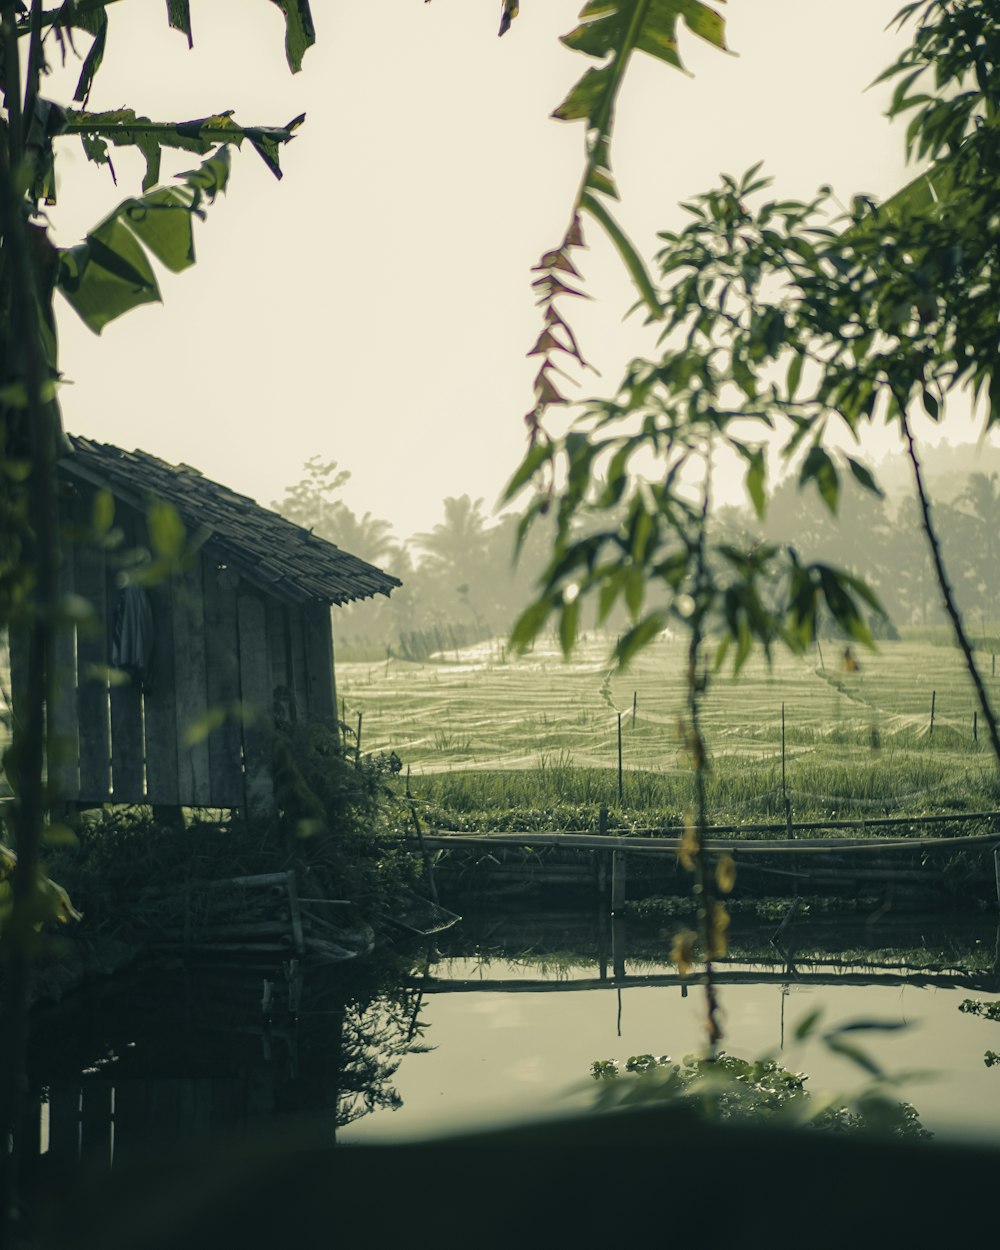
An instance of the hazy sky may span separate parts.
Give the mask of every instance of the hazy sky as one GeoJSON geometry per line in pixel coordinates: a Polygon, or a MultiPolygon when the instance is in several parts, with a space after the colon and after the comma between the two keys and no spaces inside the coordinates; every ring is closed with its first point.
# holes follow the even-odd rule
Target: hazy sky
{"type": "MultiPolygon", "coordinates": [[[[284,67],[281,14],[266,0],[192,0],[195,49],[166,27],[163,0],[127,0],[111,8],[107,55],[89,107],[131,106],[157,120],[182,120],[232,108],[243,123],[282,124],[304,110],[308,121],[282,158],[286,178],[276,183],[250,148],[236,156],[230,190],[197,231],[197,268],[162,281],[165,303],[136,310],[93,337],[60,300],[61,366],[74,384],[62,394],[67,429],[188,464],[265,503],[279,497],[314,453],[352,471],[345,498],[354,509],[388,518],[401,538],[440,520],[442,497],[469,492],[491,506],[523,451],[522,415],[531,403],[532,364],[524,358],[540,324],[532,299],[530,267],[563,233],[582,164],[582,127],[547,119],[587,62],[556,42],[573,25],[582,0],[526,0],[509,35],[496,39],[499,0],[312,0],[318,40],[297,77],[284,67]]],[[[883,196],[905,181],[901,129],[885,122],[886,89],[863,90],[892,58],[900,37],[884,29],[901,0],[731,0],[726,9],[732,57],[686,36],[681,49],[693,78],[639,56],[621,101],[614,161],[624,201],[619,214],[638,244],[651,254],[657,230],[680,224],[676,203],[763,158],[782,194],[806,197],[828,181],[845,202],[859,190],[883,196]]],[[[638,322],[621,322],[634,294],[593,223],[583,269],[594,303],[572,309],[582,346],[603,374],[580,394],[614,386],[622,363],[644,347],[638,322]]],[[[119,188],[86,161],[76,140],[59,145],[60,204],[50,213],[60,245],[72,244],[139,183],[142,167],[117,153],[119,188]]],[[[67,102],[73,85],[60,77],[48,93],[67,102]]]]}

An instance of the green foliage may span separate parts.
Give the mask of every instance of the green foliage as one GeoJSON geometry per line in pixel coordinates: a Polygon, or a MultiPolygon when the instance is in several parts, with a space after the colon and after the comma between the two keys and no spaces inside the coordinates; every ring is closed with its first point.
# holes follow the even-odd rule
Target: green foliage
{"type": "MultiPolygon", "coordinates": [[[[660,235],[666,245],[657,258],[663,282],[661,356],[632,361],[614,399],[591,402],[569,432],[546,447],[547,481],[525,515],[526,527],[549,506],[552,476],[559,482],[553,553],[536,598],[515,626],[511,640],[523,650],[555,616],[565,652],[573,647],[582,597],[594,596],[600,623],[618,602],[624,602],[632,623],[615,650],[624,665],[670,623],[716,638],[716,665],[731,651],[738,671],[758,643],[768,656],[777,640],[799,653],[815,639],[820,610],[828,614],[849,638],[871,644],[867,612],[883,613],[879,601],[859,579],[821,562],[803,563],[793,547],[706,541],[712,457],[726,447],[746,461],[748,492],[760,517],[767,513],[766,465],[760,439],[788,406],[763,376],[803,334],[793,327],[794,289],[813,270],[815,247],[800,242],[819,205],[769,201],[752,214],[747,203],[767,185],[755,166],[740,180],[724,177],[722,187],[685,205],[693,221],[681,232],[660,235]],[[801,246],[785,248],[782,237],[790,232],[801,246]]],[[[799,472],[800,485],[814,482],[826,507],[835,513],[841,492],[837,465],[821,443],[818,428],[799,472]]],[[[529,476],[528,457],[509,485],[506,498],[515,497],[529,476]]],[[[862,466],[851,472],[869,488],[877,487],[862,466]]],[[[792,442],[796,444],[811,428],[800,422],[792,442]]],[[[527,455],[538,474],[539,454],[532,448],[527,455]]]]}
{"type": "Polygon", "coordinates": [[[147,164],[142,183],[142,191],[147,191],[159,181],[163,148],[167,148],[205,154],[216,144],[230,145],[239,148],[246,139],[274,175],[281,179],[280,146],[294,138],[294,132],[304,120],[304,113],[282,127],[239,126],[229,112],[179,123],[152,122],[149,118],[137,116],[133,109],[123,108],[99,113],[66,110],[58,133],[62,135],[79,135],[87,158],[99,165],[107,165],[113,176],[115,172],[107,146],[137,148],[147,164]]]}
{"type": "Polygon", "coordinates": [[[991,1020],[1000,1022],[1000,1000],[985,1003],[981,1000],[965,999],[959,1006],[958,1010],[963,1013],[976,1015],[991,1020]]]}
{"type": "MultiPolygon", "coordinates": [[[[974,1015],[995,1022],[1000,1022],[1000,1000],[986,1002],[976,999],[964,999],[959,1005],[958,1010],[965,1014],[974,1015]]],[[[984,1063],[986,1067],[992,1067],[1000,1064],[1000,1054],[988,1048],[984,1055],[984,1063]]]]}
{"type": "MultiPolygon", "coordinates": [[[[558,361],[587,365],[570,325],[557,307],[557,301],[584,294],[565,280],[581,277],[571,254],[584,245],[582,218],[588,214],[606,231],[633,280],[643,303],[652,317],[661,315],[657,294],[641,256],[610,212],[608,201],[620,198],[610,163],[616,105],[633,54],[640,51],[675,68],[682,68],[677,45],[677,26],[682,20],[689,30],[721,50],[726,48],[723,18],[701,0],[590,0],[580,12],[581,24],[562,39],[567,46],[599,63],[589,67],[552,115],[560,120],[585,122],[585,169],[570,213],[570,223],[559,246],[543,254],[535,268],[540,275],[533,283],[544,318],[544,327],[530,353],[542,359],[534,384],[535,405],[526,417],[534,447],[547,408],[567,402],[553,380],[561,370],[558,361]]],[[[508,27],[510,11],[505,7],[501,33],[508,27]]],[[[566,624],[567,637],[574,631],[566,624]]]]}
{"type": "MultiPolygon", "coordinates": [[[[553,554],[536,596],[513,631],[518,645],[528,645],[554,616],[565,647],[573,645],[583,595],[595,597],[599,617],[620,600],[628,606],[633,625],[616,650],[627,661],[671,619],[716,639],[716,661],[730,652],[738,669],[756,644],[768,654],[779,639],[796,651],[815,637],[820,613],[829,615],[847,637],[869,645],[881,604],[860,578],[821,562],[804,563],[795,549],[751,542],[710,546],[707,572],[695,590],[702,516],[710,515],[711,457],[725,447],[747,463],[747,490],[759,520],[766,519],[769,493],[764,438],[833,514],[841,507],[845,468],[851,482],[875,497],[881,490],[871,471],[854,457],[837,457],[827,435],[839,423],[855,434],[883,412],[909,437],[908,414],[916,405],[934,420],[944,420],[946,396],[961,386],[990,399],[990,422],[997,420],[996,327],[1000,298],[996,213],[1000,123],[995,106],[1000,78],[1000,22],[994,6],[938,1],[904,9],[900,21],[917,21],[913,44],[883,77],[899,79],[890,112],[912,114],[907,140],[914,154],[936,162],[931,172],[882,206],[861,196],[833,229],[827,188],[810,202],[761,200],[766,184],[757,167],[684,205],[692,220],[682,231],[663,234],[656,318],[662,325],[660,356],[631,363],[614,398],[591,403],[566,436],[532,448],[507,491],[511,499],[533,478],[537,494],[525,513],[524,528],[549,510],[558,518],[553,554]]],[[[939,585],[956,629],[961,629],[924,496],[920,523],[928,535],[939,585]]],[[[977,681],[980,701],[995,739],[985,691],[977,681]]]]}
{"type": "MultiPolygon", "coordinates": [[[[82,915],[74,906],[66,889],[41,871],[34,872],[33,886],[24,905],[16,912],[13,903],[12,876],[17,866],[17,854],[0,842],[0,943],[10,943],[36,952],[46,949],[45,931],[55,925],[67,925],[81,919],[82,915]]],[[[51,826],[46,840],[51,845],[74,845],[76,839],[69,830],[59,826],[51,826]]]]}
{"type": "Polygon", "coordinates": [[[311,722],[287,727],[276,736],[274,751],[274,782],[281,827],[288,845],[318,872],[328,874],[338,896],[360,901],[370,913],[391,905],[401,891],[415,883],[420,872],[415,857],[390,834],[391,821],[387,809],[395,797],[386,780],[400,773],[400,760],[393,752],[359,757],[343,743],[336,725],[311,722]]]}
{"type": "Polygon", "coordinates": [[[61,252],[57,286],[87,326],[98,334],[108,322],[144,303],[160,300],[160,290],[147,252],[172,272],[180,272],[194,263],[193,219],[204,217],[203,203],[212,203],[218,193],[224,191],[229,177],[229,157],[226,148],[221,148],[197,169],[180,176],[181,186],[161,188],[122,202],[109,217],[91,230],[82,243],[61,252]]]}
{"type": "MultiPolygon", "coordinates": [[[[664,1105],[707,1122],[768,1122],[829,1132],[877,1131],[891,1136],[927,1140],[932,1135],[923,1128],[913,1105],[891,1097],[893,1083],[864,1051],[844,1041],[846,1033],[895,1027],[876,1022],[858,1022],[829,1030],[822,1038],[828,1047],[857,1063],[871,1080],[853,1097],[830,1093],[813,1095],[806,1089],[806,1074],[789,1070],[770,1057],[748,1060],[722,1052],[712,1059],[688,1055],[678,1064],[666,1056],[642,1055],[629,1057],[623,1065],[613,1060],[594,1061],[590,1073],[597,1083],[596,1104],[601,1111],[640,1105],[664,1105]]],[[[802,1021],[795,1040],[802,1042],[815,1027],[819,1012],[802,1021]]]]}

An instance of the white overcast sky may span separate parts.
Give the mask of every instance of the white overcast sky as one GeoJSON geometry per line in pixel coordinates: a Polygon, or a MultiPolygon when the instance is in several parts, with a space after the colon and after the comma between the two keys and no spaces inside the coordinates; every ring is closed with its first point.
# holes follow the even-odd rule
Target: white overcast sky
{"type": "MultiPolygon", "coordinates": [[[[94,110],[128,105],[157,120],[182,120],[232,108],[243,123],[280,124],[305,111],[307,122],[282,158],[285,178],[277,183],[250,148],[236,156],[230,190],[197,231],[198,265],[181,276],[163,276],[164,304],[136,310],[94,337],[59,300],[64,419],[69,430],[187,464],[266,504],[279,497],[314,453],[351,471],[347,503],[391,520],[399,538],[435,525],[445,496],[469,493],[491,507],[524,449],[522,415],[531,403],[532,364],[524,356],[538,331],[529,267],[562,236],[582,162],[582,127],[547,118],[587,63],[557,42],[574,24],[582,0],[526,0],[508,36],[496,38],[500,0],[312,0],[318,40],[295,77],[284,66],[281,13],[266,0],[192,0],[195,49],[166,27],[163,0],[126,0],[111,7],[107,55],[89,104],[94,110]]],[[[623,196],[620,217],[644,252],[653,253],[656,230],[680,224],[677,202],[762,159],[780,194],[805,197],[827,181],[845,202],[858,191],[884,196],[905,181],[901,127],[886,123],[887,88],[864,89],[893,56],[901,37],[885,29],[901,0],[733,0],[724,5],[734,57],[723,55],[682,32],[682,52],[693,78],[639,56],[621,99],[614,162],[623,196]]],[[[613,387],[622,363],[644,347],[637,322],[621,320],[634,294],[593,223],[583,265],[592,304],[571,309],[584,349],[603,374],[580,394],[613,387]]],[[[141,167],[118,154],[119,187],[86,161],[76,140],[59,145],[60,203],[50,212],[59,245],[71,245],[140,182],[141,167]]],[[[48,93],[67,102],[73,85],[58,75],[48,93]]]]}

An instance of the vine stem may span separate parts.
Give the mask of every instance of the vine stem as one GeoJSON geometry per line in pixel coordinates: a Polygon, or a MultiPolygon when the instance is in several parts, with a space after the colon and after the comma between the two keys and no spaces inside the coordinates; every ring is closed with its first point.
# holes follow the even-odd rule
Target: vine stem
{"type": "Polygon", "coordinates": [[[723,1033],[719,1018],[720,1007],[714,977],[712,954],[715,948],[715,902],[710,865],[704,843],[704,832],[707,826],[707,808],[705,788],[707,757],[700,726],[700,686],[699,671],[704,632],[704,593],[708,579],[705,545],[710,495],[710,452],[706,459],[708,465],[696,540],[695,602],[688,653],[688,709],[694,766],[695,794],[695,887],[698,898],[702,940],[705,956],[704,986],[706,1011],[705,1020],[708,1044],[707,1057],[714,1060],[723,1033]]]}
{"type": "Polygon", "coordinates": [[[938,584],[954,633],[964,657],[966,666],[975,687],[981,710],[986,721],[992,748],[998,764],[1000,766],[1000,736],[996,718],[980,673],[949,583],[941,552],[939,539],[931,516],[930,503],[926,492],[921,465],[904,405],[897,400],[899,405],[902,429],[907,442],[907,454],[912,467],[922,518],[922,525],[929,544],[938,584]]]}
{"type": "MultiPolygon", "coordinates": [[[[13,725],[18,777],[15,823],[17,862],[11,882],[11,911],[5,927],[5,944],[9,946],[0,1052],[0,1245],[10,1244],[17,1217],[17,1176],[22,1134],[29,1007],[33,970],[34,917],[37,909],[39,858],[46,804],[43,776],[46,736],[46,705],[51,703],[53,675],[52,655],[58,608],[55,467],[58,439],[53,404],[40,398],[44,367],[40,344],[39,305],[24,219],[24,199],[17,189],[15,155],[23,153],[23,120],[16,105],[20,97],[20,73],[14,29],[14,4],[3,0],[2,17],[7,55],[8,147],[0,153],[0,238],[10,277],[10,333],[5,383],[18,371],[27,395],[22,420],[31,469],[27,487],[27,532],[30,537],[34,585],[29,604],[29,650],[25,693],[13,725]]],[[[39,25],[34,21],[28,63],[36,76],[40,72],[39,25]]],[[[33,98],[38,84],[29,84],[28,98],[33,98]]]]}

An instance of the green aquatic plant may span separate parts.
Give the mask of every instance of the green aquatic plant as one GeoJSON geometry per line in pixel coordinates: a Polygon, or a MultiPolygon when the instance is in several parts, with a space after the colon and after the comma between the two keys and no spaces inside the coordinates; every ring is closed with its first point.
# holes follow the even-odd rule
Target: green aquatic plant
{"type": "MultiPolygon", "coordinates": [[[[867,1075],[860,1090],[849,1094],[831,1091],[812,1092],[807,1086],[807,1074],[784,1067],[774,1056],[766,1055],[750,1060],[722,1051],[711,1057],[689,1054],[677,1063],[668,1056],[647,1054],[631,1056],[623,1064],[616,1060],[598,1060],[591,1065],[591,1075],[596,1083],[596,1108],[603,1111],[645,1105],[669,1106],[698,1120],[712,1122],[770,1122],[837,1133],[870,1131],[915,1140],[928,1140],[933,1135],[924,1128],[913,1105],[894,1096],[895,1087],[904,1077],[887,1073],[854,1039],[858,1032],[893,1031],[906,1026],[893,1022],[862,1020],[828,1028],[818,1035],[825,1048],[851,1061],[867,1075]]],[[[795,1040],[801,1043],[818,1033],[821,1015],[818,1010],[801,1020],[795,1030],[795,1040]]]]}
{"type": "MultiPolygon", "coordinates": [[[[996,1022],[1000,1022],[1000,1000],[986,1002],[976,999],[964,999],[959,1005],[958,1010],[965,1014],[975,1015],[996,1022]]],[[[988,1048],[984,1054],[984,1063],[986,1067],[992,1068],[1000,1063],[1000,1053],[988,1048]]]]}

